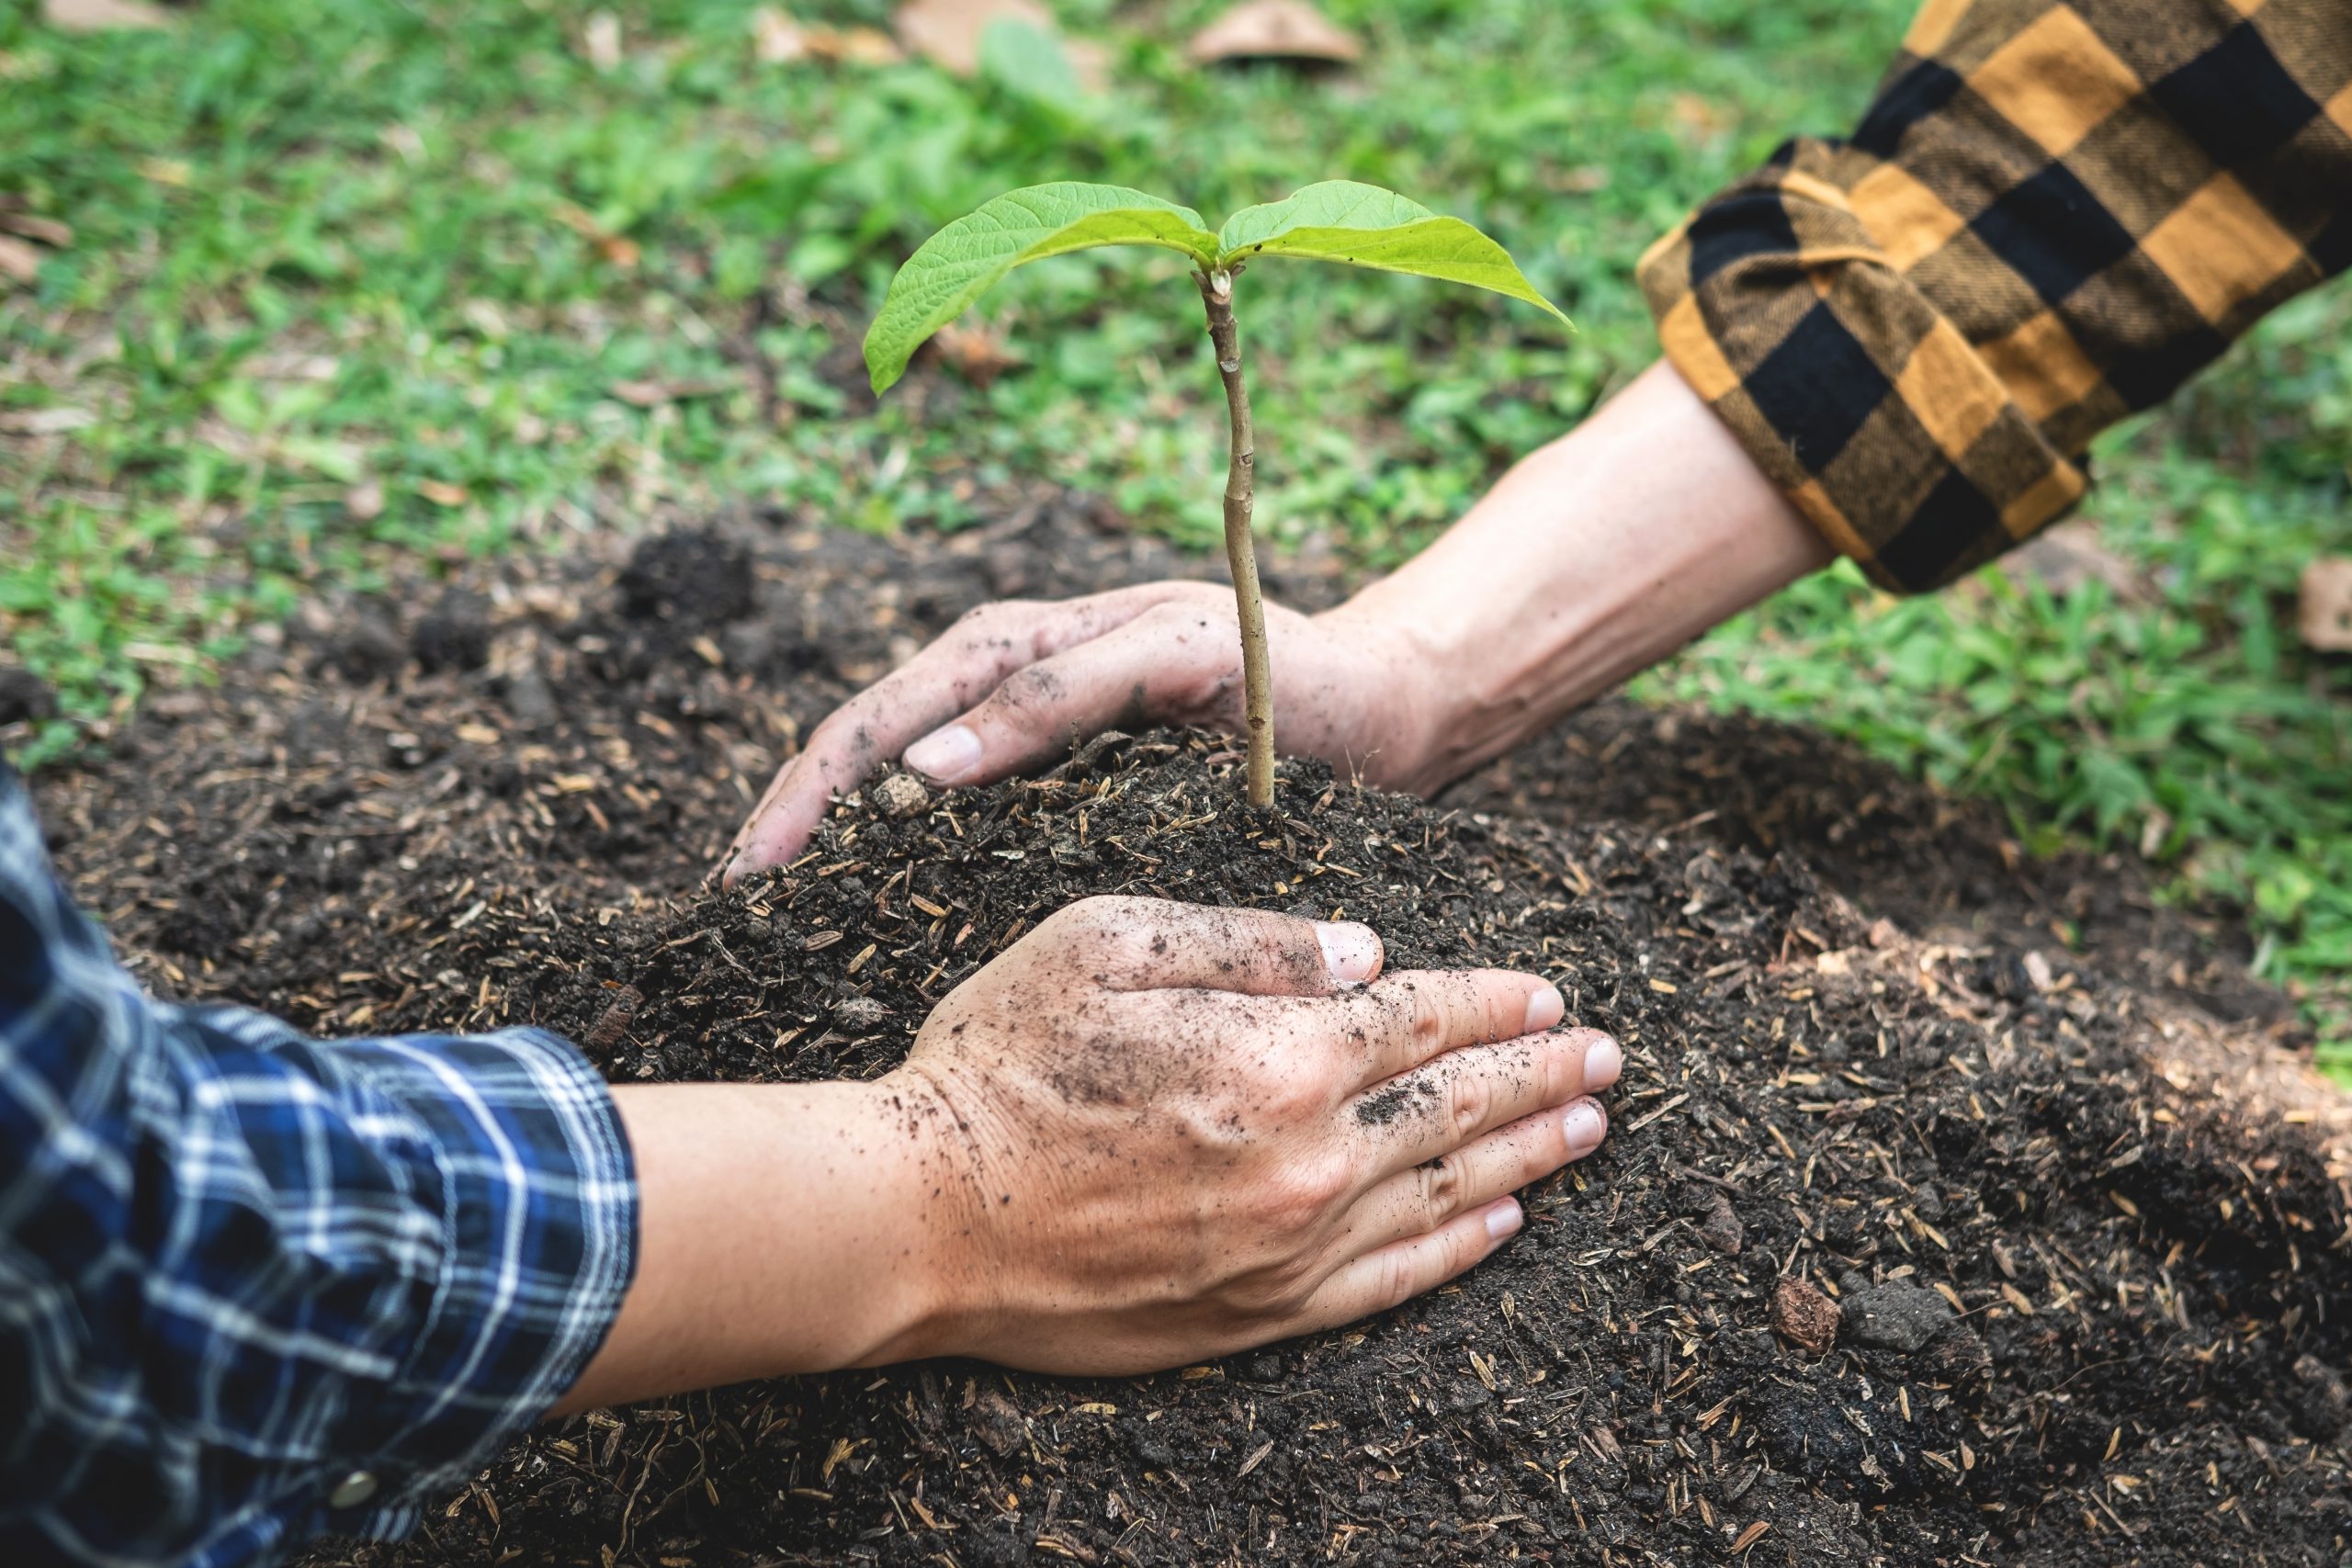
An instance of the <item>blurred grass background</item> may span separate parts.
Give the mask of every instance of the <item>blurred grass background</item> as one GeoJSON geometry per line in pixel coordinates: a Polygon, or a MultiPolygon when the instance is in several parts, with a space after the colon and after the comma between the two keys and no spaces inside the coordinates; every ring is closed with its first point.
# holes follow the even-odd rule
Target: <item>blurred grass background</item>
{"type": "MultiPolygon", "coordinates": [[[[1849,128],[1908,20],[1908,0],[1331,0],[1369,52],[1349,72],[1200,71],[1182,52],[1213,0],[1058,0],[1063,28],[1108,45],[1109,89],[1072,101],[1035,62],[961,80],[928,63],[761,62],[750,0],[613,4],[616,56],[591,58],[592,6],[545,0],[205,0],[161,31],[60,32],[31,0],[0,0],[0,206],[71,227],[29,282],[0,294],[0,637],[62,698],[17,760],[34,765],[104,738],[148,690],[205,674],[310,590],[747,500],[867,530],[963,526],[1006,484],[1039,476],[1105,494],[1138,525],[1205,547],[1215,540],[1223,425],[1173,258],[1078,258],[1023,273],[985,307],[991,334],[1019,363],[993,379],[940,375],[877,410],[860,389],[855,338],[895,264],[935,227],[1008,186],[1061,177],[1133,184],[1220,215],[1325,176],[1373,180],[1485,225],[1581,326],[1572,340],[1499,303],[1380,276],[1268,267],[1251,282],[1265,526],[1283,540],[1318,536],[1373,566],[1403,557],[1448,522],[1517,455],[1568,427],[1655,354],[1632,265],[1658,231],[1790,133],[1849,128]]],[[[1844,568],[1795,588],[1642,682],[1642,691],[1815,723],[1951,787],[2001,801],[2030,847],[2090,840],[2148,856],[2167,889],[2245,906],[2265,974],[2301,996],[2340,1072],[2352,1066],[2352,661],[2312,657],[2292,637],[2293,583],[2308,558],[2352,540],[2343,519],[2352,439],[2352,299],[2337,288],[2285,310],[2176,404],[2103,442],[2088,580],[2063,589],[2012,565],[1930,601],[1893,601],[1844,568]]],[[[796,0],[799,22],[888,27],[880,0],[796,0]]]]}

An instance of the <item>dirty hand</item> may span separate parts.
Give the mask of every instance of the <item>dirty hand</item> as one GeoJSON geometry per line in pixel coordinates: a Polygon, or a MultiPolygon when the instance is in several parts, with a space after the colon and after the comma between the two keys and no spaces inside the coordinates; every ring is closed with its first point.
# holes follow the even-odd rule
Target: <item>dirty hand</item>
{"type": "MultiPolygon", "coordinates": [[[[726,883],[787,862],[800,852],[836,793],[848,793],[903,751],[906,765],[941,786],[989,783],[1061,760],[1075,742],[1115,726],[1192,725],[1239,733],[1243,727],[1241,659],[1233,592],[1224,585],[1170,581],[1062,602],[1004,602],[976,608],[914,659],[825,719],[776,777],[730,847],[726,883]]],[[[1431,660],[1416,655],[1411,637],[1391,622],[1347,606],[1315,618],[1269,604],[1268,624],[1279,741],[1285,753],[1323,757],[1387,788],[1428,789],[1445,780],[1421,777],[1420,762],[1439,721],[1431,660]]]]}
{"type": "Polygon", "coordinates": [[[569,1409],[757,1376],[957,1354],[1063,1373],[1133,1373],[1176,1365],[1378,1314],[1471,1268],[1522,1224],[1512,1192],[1597,1148],[1607,1120],[1591,1095],[1614,1082],[1623,1062],[1617,1044],[1591,1030],[1560,1030],[1560,993],[1536,976],[1495,971],[1380,974],[1382,948],[1368,927],[1108,897],[1057,912],[936,1008],[900,1068],[869,1084],[629,1086],[616,1091],[636,1158],[641,1201],[639,1270],[613,1334],[564,1406],[569,1409]]]}
{"type": "Polygon", "coordinates": [[[1374,1314],[1452,1278],[1484,1258],[1522,1224],[1513,1191],[1596,1148],[1607,1123],[1589,1093],[1615,1081],[1618,1047],[1592,1031],[1559,1031],[1561,995],[1536,976],[1492,971],[1377,975],[1382,949],[1368,927],[1133,898],[1093,898],[1062,911],[949,998],[927,1021],[898,1078],[909,1118],[933,1142],[942,1198],[931,1215],[943,1302],[908,1347],[1069,1373],[1153,1370],[1374,1314]]]}

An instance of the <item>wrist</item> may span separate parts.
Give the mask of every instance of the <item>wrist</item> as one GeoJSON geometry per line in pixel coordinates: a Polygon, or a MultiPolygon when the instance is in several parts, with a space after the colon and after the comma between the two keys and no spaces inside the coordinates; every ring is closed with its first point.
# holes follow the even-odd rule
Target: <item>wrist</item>
{"type": "Polygon", "coordinates": [[[928,1074],[903,1066],[882,1078],[857,1087],[868,1097],[862,1113],[895,1151],[888,1208],[894,1219],[890,1245],[897,1259],[863,1344],[844,1365],[875,1366],[957,1354],[972,1340],[971,1325],[987,1311],[987,1289],[992,1279],[974,1130],[956,1103],[928,1074]]]}
{"type": "Polygon", "coordinates": [[[1443,634],[1442,617],[1419,613],[1404,595],[1374,592],[1394,579],[1374,585],[1313,619],[1341,648],[1353,677],[1346,685],[1361,711],[1324,715],[1349,741],[1347,761],[1368,782],[1385,788],[1428,794],[1445,782],[1445,775],[1431,776],[1432,764],[1459,719],[1456,667],[1460,652],[1443,634]]]}
{"type": "Polygon", "coordinates": [[[1348,608],[1385,624],[1421,667],[1432,716],[1415,788],[1434,789],[1517,744],[1776,590],[1826,563],[1832,553],[1670,365],[1658,364],[1635,380],[1580,428],[1524,458],[1447,535],[1392,576],[1365,589],[1348,608]]]}
{"type": "Polygon", "coordinates": [[[938,1310],[922,1139],[909,1136],[910,1117],[885,1083],[631,1086],[614,1092],[636,1164],[639,1193],[637,1271],[604,1346],[559,1408],[567,1411],[752,1379],[876,1363],[938,1310]]]}

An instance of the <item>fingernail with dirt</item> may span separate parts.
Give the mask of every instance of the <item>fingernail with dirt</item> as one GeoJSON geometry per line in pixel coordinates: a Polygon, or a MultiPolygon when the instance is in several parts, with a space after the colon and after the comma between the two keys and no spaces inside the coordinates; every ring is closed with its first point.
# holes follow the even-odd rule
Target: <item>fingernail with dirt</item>
{"type": "Polygon", "coordinates": [[[1499,1241],[1518,1232],[1523,1224],[1523,1212],[1516,1199],[1505,1198],[1488,1208],[1485,1215],[1485,1225],[1491,1240],[1499,1241]]]}
{"type": "Polygon", "coordinates": [[[1563,1125],[1566,1141],[1572,1157],[1581,1157],[1598,1147],[1604,1137],[1607,1124],[1605,1115],[1597,1104],[1588,1100],[1573,1103],[1565,1113],[1563,1125]]]}
{"type": "Polygon", "coordinates": [[[1622,1048],[1613,1039],[1603,1036],[1589,1045],[1584,1064],[1584,1080],[1588,1090],[1595,1091],[1611,1087],[1621,1076],[1623,1060],[1622,1048]]]}
{"type": "Polygon", "coordinates": [[[1560,1021],[1565,1012],[1564,999],[1556,987],[1546,984],[1532,993],[1528,999],[1522,1033],[1531,1034],[1548,1030],[1560,1021]]]}
{"type": "Polygon", "coordinates": [[[1351,984],[1368,981],[1378,970],[1383,950],[1378,937],[1370,928],[1353,922],[1317,923],[1317,932],[1331,979],[1336,983],[1351,984]]]}
{"type": "Polygon", "coordinates": [[[977,770],[982,761],[982,749],[978,738],[969,728],[956,724],[923,738],[908,748],[903,758],[905,765],[937,784],[953,784],[977,770]]]}

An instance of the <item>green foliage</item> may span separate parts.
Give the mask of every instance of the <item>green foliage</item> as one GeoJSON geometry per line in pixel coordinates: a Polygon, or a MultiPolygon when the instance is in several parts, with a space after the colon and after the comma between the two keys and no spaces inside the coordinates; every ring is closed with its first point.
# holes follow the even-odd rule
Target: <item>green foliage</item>
{"type": "Polygon", "coordinates": [[[1393,192],[1356,182],[1333,180],[1307,187],[1281,202],[1245,209],[1212,235],[1195,212],[1133,189],[1068,182],[1028,187],[998,197],[927,240],[897,274],[864,344],[874,390],[879,395],[900,378],[914,351],[937,330],[954,320],[1019,265],[1057,255],[1115,244],[1178,250],[1204,273],[1228,269],[1262,256],[1319,260],[1464,284],[1534,303],[1566,323],[1566,316],[1532,288],[1502,246],[1459,219],[1443,218],[1393,192]]]}

